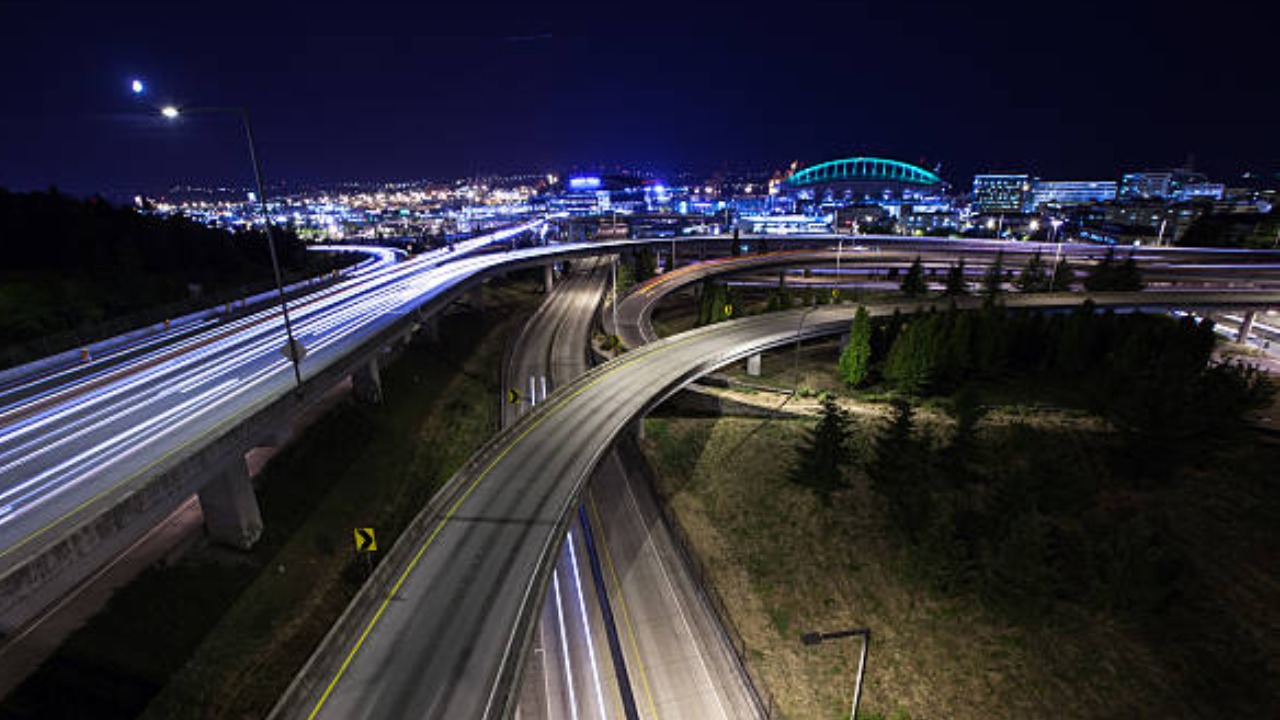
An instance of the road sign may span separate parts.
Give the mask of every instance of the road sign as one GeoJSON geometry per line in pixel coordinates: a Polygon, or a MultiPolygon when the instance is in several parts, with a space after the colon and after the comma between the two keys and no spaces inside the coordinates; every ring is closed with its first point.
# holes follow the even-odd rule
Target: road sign
{"type": "Polygon", "coordinates": [[[839,295],[839,290],[838,288],[834,288],[830,291],[833,299],[838,299],[839,295]]]}
{"type": "Polygon", "coordinates": [[[375,534],[373,528],[355,528],[354,533],[356,551],[366,553],[371,552],[375,552],[377,548],[375,534]]]}
{"type": "Polygon", "coordinates": [[[731,317],[733,313],[733,306],[730,304],[726,304],[724,308],[724,315],[727,317],[731,317]]]}
{"type": "Polygon", "coordinates": [[[518,404],[521,398],[520,394],[517,390],[513,389],[509,389],[507,395],[507,399],[510,404],[518,404]]]}

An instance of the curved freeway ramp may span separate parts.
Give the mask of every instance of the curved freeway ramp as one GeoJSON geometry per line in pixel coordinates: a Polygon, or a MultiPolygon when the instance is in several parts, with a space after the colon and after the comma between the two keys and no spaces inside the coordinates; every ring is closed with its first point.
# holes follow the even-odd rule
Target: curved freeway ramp
{"type": "MultiPolygon", "coordinates": [[[[847,305],[764,315],[705,327],[645,346],[608,363],[556,391],[547,401],[486,444],[414,521],[323,642],[273,711],[274,718],[500,718],[512,712],[522,662],[548,579],[583,485],[613,441],[626,427],[685,384],[725,364],[796,339],[843,332],[857,308],[847,305]]],[[[1227,308],[1280,306],[1280,292],[1148,293],[1052,294],[1008,298],[1009,307],[1059,307],[1077,305],[1088,297],[1101,306],[1160,308],[1227,308]]],[[[913,310],[935,301],[875,304],[873,314],[913,310]]]]}

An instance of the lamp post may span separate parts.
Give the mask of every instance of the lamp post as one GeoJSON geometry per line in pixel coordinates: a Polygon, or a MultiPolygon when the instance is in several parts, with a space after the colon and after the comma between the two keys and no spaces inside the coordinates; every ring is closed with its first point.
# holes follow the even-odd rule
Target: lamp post
{"type": "MultiPolygon", "coordinates": [[[[292,365],[297,392],[301,393],[302,381],[299,364],[304,349],[295,341],[282,280],[268,206],[266,202],[261,170],[251,125],[248,109],[244,107],[224,107],[220,106],[181,108],[170,104],[159,109],[161,116],[173,121],[185,114],[229,113],[238,116],[244,129],[255,180],[257,204],[263,220],[271,262],[288,344],[285,353],[292,365]]],[[[136,79],[131,82],[131,91],[139,97],[145,92],[145,86],[141,80],[136,79]]]]}
{"type": "Polygon", "coordinates": [[[818,645],[825,641],[857,636],[862,637],[862,642],[853,698],[850,719],[856,720],[869,646],[871,639],[871,629],[852,629],[848,630],[827,633],[815,632],[807,633],[801,636],[801,643],[807,646],[818,645]]]}
{"type": "Polygon", "coordinates": [[[1064,221],[1058,218],[1053,218],[1050,222],[1052,230],[1051,237],[1056,243],[1056,247],[1054,264],[1051,271],[1050,290],[1054,290],[1056,282],[1056,273],[1060,262],[1062,245],[1059,236],[1059,229],[1064,221]]]}

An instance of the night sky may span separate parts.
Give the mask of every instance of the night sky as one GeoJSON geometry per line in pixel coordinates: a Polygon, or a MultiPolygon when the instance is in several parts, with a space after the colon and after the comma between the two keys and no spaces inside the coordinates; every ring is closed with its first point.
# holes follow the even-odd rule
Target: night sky
{"type": "Polygon", "coordinates": [[[224,104],[250,107],[268,180],[294,183],[454,177],[490,173],[632,169],[658,172],[764,169],[859,154],[941,165],[945,176],[963,186],[976,170],[1027,170],[1049,179],[1108,179],[1122,170],[1180,165],[1192,154],[1197,168],[1225,180],[1248,168],[1280,170],[1280,16],[1275,3],[959,3],[722,3],[695,9],[695,3],[600,2],[567,4],[395,3],[66,2],[0,0],[0,64],[5,98],[0,116],[0,186],[16,189],[58,188],[80,194],[161,191],[175,184],[248,184],[244,143],[233,117],[188,117],[174,123],[147,114],[127,93],[131,77],[145,78],[155,103],[224,104]]]}

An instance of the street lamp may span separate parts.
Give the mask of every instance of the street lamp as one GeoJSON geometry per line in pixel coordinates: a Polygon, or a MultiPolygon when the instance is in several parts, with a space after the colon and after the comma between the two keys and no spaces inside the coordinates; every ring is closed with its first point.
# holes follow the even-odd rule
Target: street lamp
{"type": "Polygon", "coordinates": [[[1056,274],[1061,258],[1062,244],[1059,237],[1059,227],[1063,224],[1063,220],[1058,218],[1052,218],[1050,224],[1052,229],[1051,234],[1051,240],[1056,241],[1055,259],[1051,274],[1050,284],[1049,286],[1050,290],[1055,289],[1056,279],[1056,274]]]}
{"type": "MultiPolygon", "coordinates": [[[[292,365],[297,391],[301,393],[302,381],[299,363],[304,350],[294,337],[281,275],[262,178],[261,171],[251,126],[248,109],[244,107],[197,107],[180,109],[172,105],[167,105],[158,110],[165,119],[174,120],[185,114],[229,113],[239,116],[244,129],[255,179],[257,204],[263,219],[272,267],[288,344],[285,353],[292,365]]],[[[141,95],[145,88],[141,80],[134,80],[131,85],[135,94],[141,95]]]]}
{"type": "Polygon", "coordinates": [[[807,633],[801,636],[801,643],[807,646],[818,645],[825,641],[857,636],[862,637],[862,642],[853,698],[850,720],[856,720],[867,657],[871,636],[871,629],[853,629],[827,633],[815,632],[807,633]]]}

